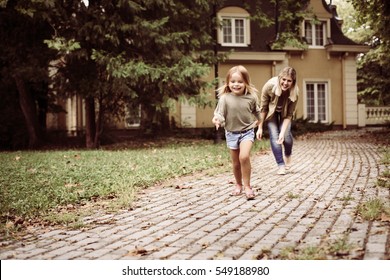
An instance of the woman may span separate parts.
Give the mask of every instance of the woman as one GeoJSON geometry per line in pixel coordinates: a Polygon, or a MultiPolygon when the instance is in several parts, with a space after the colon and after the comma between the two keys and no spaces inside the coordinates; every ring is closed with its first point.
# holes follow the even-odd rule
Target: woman
{"type": "Polygon", "coordinates": [[[272,151],[278,166],[278,174],[282,175],[286,174],[286,169],[290,168],[293,143],[293,137],[291,133],[291,122],[297,105],[299,90],[296,81],[296,71],[291,67],[284,67],[277,77],[274,77],[267,81],[262,90],[261,97],[261,103],[260,107],[261,113],[261,119],[258,130],[256,134],[257,139],[261,140],[263,133],[263,122],[266,120],[270,136],[270,142],[272,151]],[[283,146],[284,148],[284,159],[283,157],[283,146]]]}

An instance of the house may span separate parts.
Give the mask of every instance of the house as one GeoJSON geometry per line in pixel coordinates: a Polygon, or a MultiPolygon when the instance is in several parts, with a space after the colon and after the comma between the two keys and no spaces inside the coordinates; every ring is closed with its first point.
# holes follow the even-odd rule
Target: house
{"type": "MultiPolygon", "coordinates": [[[[225,79],[225,75],[231,67],[240,64],[247,68],[251,76],[253,84],[260,90],[266,81],[273,76],[277,75],[282,68],[288,65],[295,68],[297,72],[297,82],[300,89],[300,96],[296,114],[297,118],[307,118],[314,122],[332,123],[336,126],[342,128],[358,127],[358,113],[356,63],[357,55],[368,51],[368,47],[356,43],[344,36],[341,30],[341,21],[337,16],[336,7],[328,4],[325,0],[310,0],[309,8],[317,16],[317,21],[308,18],[301,22],[299,28],[301,37],[307,42],[307,48],[298,48],[286,46],[281,49],[272,48],[271,44],[279,31],[276,25],[265,28],[261,28],[249,19],[249,12],[241,0],[227,0],[221,8],[217,11],[217,15],[222,25],[218,32],[218,52],[229,52],[228,59],[217,67],[221,82],[225,79]]],[[[208,128],[213,126],[211,122],[214,108],[200,108],[184,103],[178,103],[170,118],[175,120],[178,127],[187,128],[208,128]]],[[[71,131],[79,129],[84,123],[79,120],[83,117],[82,108],[76,100],[70,100],[67,104],[66,128],[71,131]]],[[[138,124],[126,122],[117,125],[118,129],[133,127],[138,124]]],[[[275,15],[275,7],[269,1],[263,7],[275,15]]],[[[215,77],[215,71],[210,71],[208,80],[212,81],[215,77]]],[[[215,101],[215,93],[210,91],[210,100],[215,101]]],[[[248,1],[250,5],[254,5],[254,1],[248,1]]]]}
{"type": "MultiPolygon", "coordinates": [[[[359,53],[367,52],[369,47],[357,44],[343,35],[338,17],[334,6],[329,6],[325,0],[310,0],[310,7],[319,20],[315,23],[309,18],[301,23],[300,29],[301,35],[307,41],[307,50],[286,47],[281,50],[272,50],[269,43],[276,37],[276,26],[261,29],[254,23],[249,22],[249,13],[242,5],[242,1],[226,1],[225,6],[216,13],[224,25],[218,34],[219,52],[234,50],[226,61],[217,67],[222,81],[229,68],[240,63],[247,68],[251,76],[253,84],[260,90],[266,81],[273,76],[278,74],[281,69],[288,65],[296,68],[300,95],[296,117],[308,118],[314,122],[333,123],[341,128],[357,127],[358,121],[356,58],[359,53]]],[[[182,104],[173,116],[183,126],[189,126],[198,128],[212,126],[211,120],[214,108],[202,109],[182,104]]],[[[214,71],[210,72],[209,80],[214,78],[214,71]]]]}

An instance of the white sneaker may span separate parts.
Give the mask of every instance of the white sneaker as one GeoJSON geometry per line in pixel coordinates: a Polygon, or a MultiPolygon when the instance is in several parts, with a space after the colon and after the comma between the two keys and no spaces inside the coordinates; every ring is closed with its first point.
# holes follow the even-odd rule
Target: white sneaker
{"type": "Polygon", "coordinates": [[[290,169],[291,165],[291,156],[287,157],[285,157],[285,168],[286,170],[290,169]]]}
{"type": "Polygon", "coordinates": [[[280,166],[278,169],[277,174],[280,175],[285,175],[286,173],[285,167],[284,166],[280,166]]]}

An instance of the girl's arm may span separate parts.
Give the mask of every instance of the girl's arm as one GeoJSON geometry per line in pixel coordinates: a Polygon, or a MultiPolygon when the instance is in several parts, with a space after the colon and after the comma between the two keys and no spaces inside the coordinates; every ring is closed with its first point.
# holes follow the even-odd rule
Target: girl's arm
{"type": "Polygon", "coordinates": [[[221,96],[219,100],[215,109],[213,119],[212,117],[212,122],[215,126],[217,131],[218,129],[218,128],[225,125],[225,100],[224,96],[221,96]]]}

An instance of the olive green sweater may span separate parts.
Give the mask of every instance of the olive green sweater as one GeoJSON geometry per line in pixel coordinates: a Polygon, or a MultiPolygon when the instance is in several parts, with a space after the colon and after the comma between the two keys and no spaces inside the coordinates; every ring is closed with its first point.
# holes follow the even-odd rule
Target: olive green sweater
{"type": "Polygon", "coordinates": [[[238,96],[231,93],[223,93],[220,97],[216,108],[214,112],[214,117],[217,117],[220,122],[222,127],[225,127],[225,130],[233,132],[238,132],[256,127],[258,119],[260,121],[260,108],[257,96],[253,94],[248,93],[245,95],[238,96]]]}

